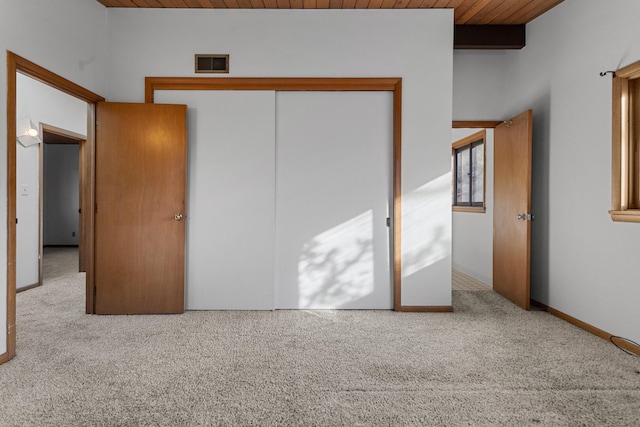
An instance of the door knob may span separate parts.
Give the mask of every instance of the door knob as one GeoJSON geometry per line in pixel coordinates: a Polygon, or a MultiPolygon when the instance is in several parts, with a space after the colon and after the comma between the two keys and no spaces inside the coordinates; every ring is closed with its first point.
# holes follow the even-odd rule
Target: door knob
{"type": "Polygon", "coordinates": [[[174,215],[174,219],[177,221],[181,221],[183,219],[183,215],[182,213],[178,213],[174,215]]]}

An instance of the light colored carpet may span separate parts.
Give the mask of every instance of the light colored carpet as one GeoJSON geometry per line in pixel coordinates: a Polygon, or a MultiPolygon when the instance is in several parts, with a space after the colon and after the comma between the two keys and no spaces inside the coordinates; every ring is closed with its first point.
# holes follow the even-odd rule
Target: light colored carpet
{"type": "Polygon", "coordinates": [[[60,279],[64,277],[78,274],[79,266],[78,247],[63,247],[55,246],[53,247],[44,247],[42,264],[43,270],[43,283],[48,282],[46,281],[60,279]]]}
{"type": "Polygon", "coordinates": [[[625,354],[608,343],[543,312],[524,312],[491,291],[454,291],[455,312],[426,314],[365,311],[190,312],[172,316],[90,316],[84,314],[83,275],[77,274],[51,280],[41,287],[18,294],[17,357],[0,368],[0,425],[5,426],[416,426],[492,426],[496,425],[601,426],[637,426],[640,419],[640,359],[625,354]]]}

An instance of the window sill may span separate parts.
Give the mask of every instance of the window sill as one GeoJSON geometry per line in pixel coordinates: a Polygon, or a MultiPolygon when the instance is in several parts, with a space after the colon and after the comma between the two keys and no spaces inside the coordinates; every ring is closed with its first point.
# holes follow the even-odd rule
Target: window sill
{"type": "Polygon", "coordinates": [[[472,206],[452,206],[453,213],[454,212],[458,212],[477,213],[485,213],[486,211],[486,207],[472,206]]]}
{"type": "Polygon", "coordinates": [[[609,211],[609,215],[610,214],[613,221],[620,222],[631,222],[640,223],[640,209],[630,209],[622,211],[618,210],[613,210],[609,211]]]}

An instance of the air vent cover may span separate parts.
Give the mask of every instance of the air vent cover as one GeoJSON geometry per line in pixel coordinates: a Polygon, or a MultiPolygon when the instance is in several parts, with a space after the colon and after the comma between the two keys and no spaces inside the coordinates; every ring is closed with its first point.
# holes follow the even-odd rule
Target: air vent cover
{"type": "Polygon", "coordinates": [[[195,73],[229,73],[229,54],[195,54],[195,73]]]}

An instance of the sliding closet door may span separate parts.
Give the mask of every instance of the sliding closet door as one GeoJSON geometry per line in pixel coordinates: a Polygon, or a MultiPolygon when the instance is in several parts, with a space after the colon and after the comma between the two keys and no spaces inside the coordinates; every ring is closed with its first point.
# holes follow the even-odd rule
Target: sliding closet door
{"type": "Polygon", "coordinates": [[[275,202],[275,92],[268,91],[156,91],[155,101],[159,103],[179,103],[188,105],[187,121],[189,148],[188,154],[187,231],[187,266],[186,307],[191,310],[208,309],[273,309],[273,285],[275,202]]]}
{"type": "Polygon", "coordinates": [[[389,256],[390,251],[387,219],[390,215],[392,155],[393,101],[391,92],[277,92],[276,97],[276,231],[276,308],[289,309],[390,309],[393,305],[389,256]]]}

